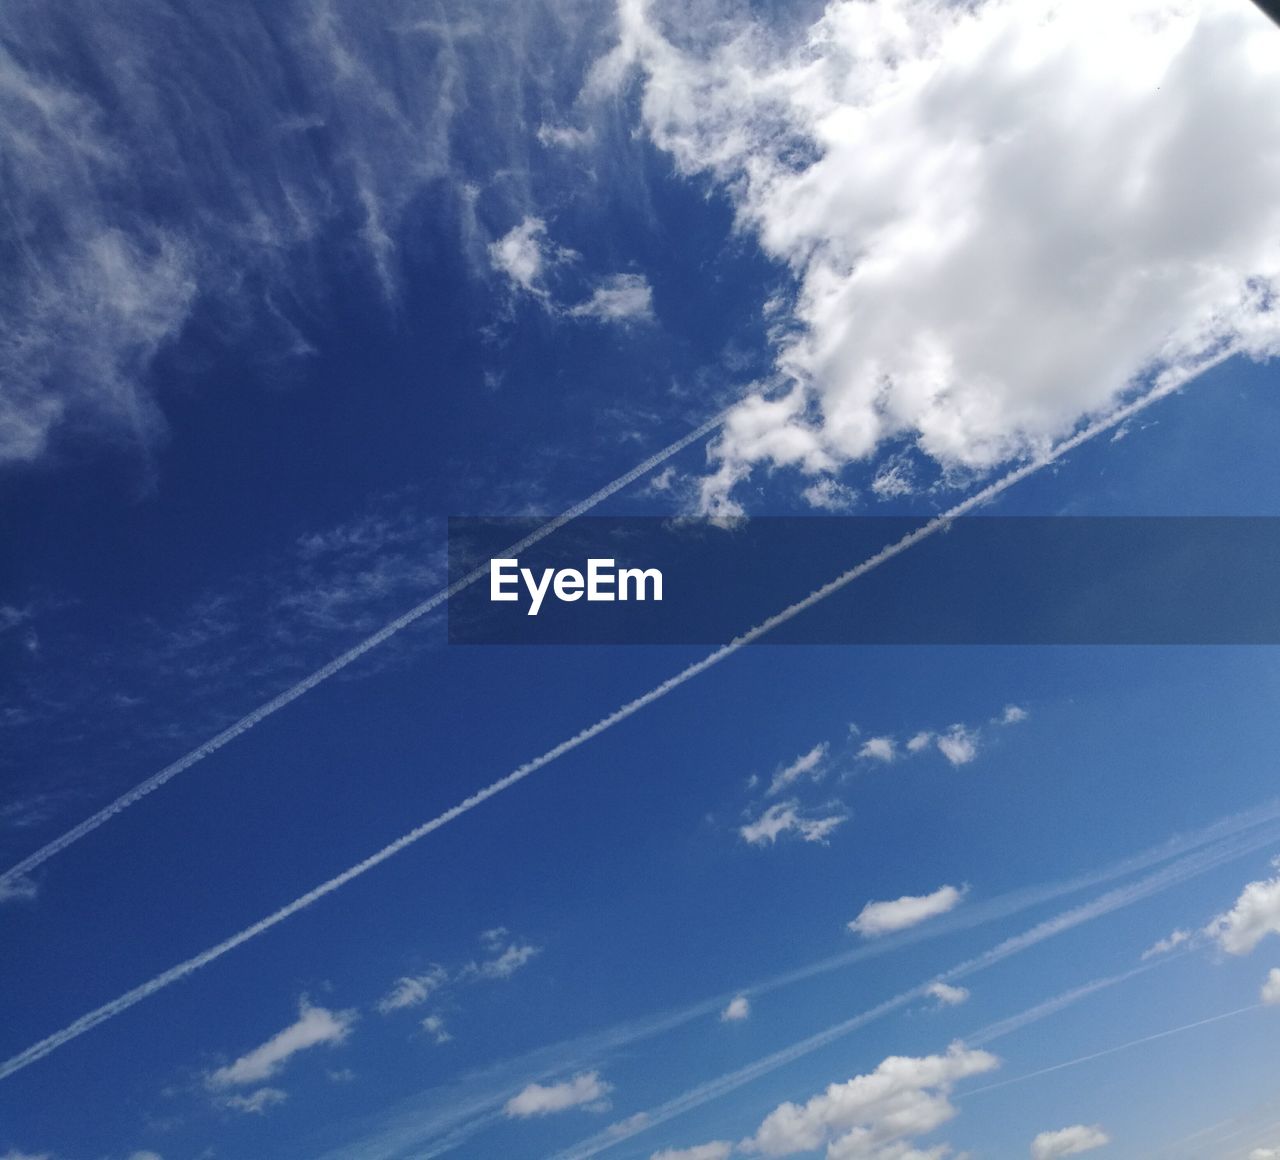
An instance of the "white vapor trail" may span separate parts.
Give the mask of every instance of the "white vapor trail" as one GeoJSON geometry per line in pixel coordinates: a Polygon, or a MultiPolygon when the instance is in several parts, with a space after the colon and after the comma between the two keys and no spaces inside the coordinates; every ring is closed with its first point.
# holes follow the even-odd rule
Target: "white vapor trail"
{"type": "MultiPolygon", "coordinates": [[[[1036,458],[1015,469],[802,598],[611,713],[481,789],[447,811],[413,829],[370,856],[240,932],[93,1011],[0,1064],[0,1080],[11,1075],[160,990],[189,975],[302,910],[427,836],[632,716],[881,565],[904,552],[1100,434],[1115,427],[1177,390],[1190,377],[1191,371],[1169,372],[1142,396],[1090,424],[1036,458]]],[[[1227,359],[1230,349],[1215,357],[1214,363],[1227,359]]]]}
{"type": "Polygon", "coordinates": [[[960,1098],[968,1098],[1080,1065],[1194,1029],[1213,1024],[1261,1009],[1262,1003],[1253,1004],[1152,1034],[1082,1056],[965,1092],[960,1098]]]}
{"type": "MultiPolygon", "coordinates": [[[[586,1160],[636,1135],[723,1096],[781,1067],[785,1066],[911,1004],[927,998],[931,984],[967,978],[1073,928],[1136,903],[1210,869],[1262,844],[1255,835],[1240,844],[1222,843],[1218,847],[1186,856],[1137,882],[1112,890],[1085,904],[1062,912],[996,945],[989,950],[888,999],[878,1005],[831,1026],[774,1053],[696,1087],[636,1117],[636,1126],[630,1129],[615,1125],[556,1155],[553,1160],[586,1160]]],[[[989,1030],[1002,1034],[1006,1030],[998,1024],[989,1030]]],[[[1152,968],[1139,966],[1132,975],[1152,968]]],[[[1050,1011],[1035,1009],[1036,1017],[1050,1011]]]]}
{"type": "MultiPolygon", "coordinates": [[[[138,784],[88,818],[0,874],[0,899],[19,892],[25,876],[181,773],[183,773],[348,666],[489,574],[486,564],[475,569],[395,619],[365,639],[158,772],[138,784]]],[[[515,556],[603,502],[721,425],[727,412],[721,412],[538,528],[503,551],[502,555],[515,556]]]]}

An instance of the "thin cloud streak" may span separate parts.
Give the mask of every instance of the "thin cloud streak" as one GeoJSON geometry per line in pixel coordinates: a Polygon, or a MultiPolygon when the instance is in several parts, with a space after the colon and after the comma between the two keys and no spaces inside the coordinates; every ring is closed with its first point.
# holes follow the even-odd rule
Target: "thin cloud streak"
{"type": "MultiPolygon", "coordinates": [[[[647,707],[864,575],[906,551],[1088,441],[1130,419],[1183,386],[1193,371],[1166,372],[1144,395],[1094,421],[1041,456],[1008,473],[804,597],[608,715],[399,838],[372,855],[247,928],[82,1017],[0,1064],[0,1079],[4,1079],[167,986],[191,974],[266,931],[480,805],[647,707]]],[[[596,494],[600,496],[642,474],[649,460],[596,494]]],[[[1195,369],[1196,374],[1230,357],[1230,347],[1195,369]]],[[[584,509],[581,503],[551,522],[559,526],[584,509]]],[[[374,636],[386,639],[404,617],[374,636]]],[[[684,438],[691,443],[706,425],[684,438]]]]}
{"type": "MultiPolygon", "coordinates": [[[[487,567],[482,565],[405,613],[174,762],[137,785],[70,830],[0,874],[0,899],[19,889],[31,871],[51,859],[181,773],[189,769],[308,692],[489,574],[487,567]]],[[[530,533],[501,554],[515,556],[593,508],[706,435],[718,429],[725,417],[723,411],[530,533]]]]}

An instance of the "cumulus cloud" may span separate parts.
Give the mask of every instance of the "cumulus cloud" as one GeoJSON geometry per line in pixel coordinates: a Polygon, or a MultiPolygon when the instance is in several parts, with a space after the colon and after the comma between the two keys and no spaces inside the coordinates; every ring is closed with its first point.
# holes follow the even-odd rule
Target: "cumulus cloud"
{"type": "Polygon", "coordinates": [[[927,987],[927,994],[936,999],[939,1005],[943,1007],[957,1006],[967,1002],[970,997],[970,992],[967,988],[950,985],[940,981],[936,981],[927,987]]]}
{"type": "Polygon", "coordinates": [[[946,732],[936,736],[936,746],[951,765],[956,766],[970,763],[976,758],[978,750],[978,733],[959,724],[951,726],[946,732]]]}
{"type": "Polygon", "coordinates": [[[609,1105],[607,1097],[613,1086],[602,1080],[596,1070],[577,1074],[568,1080],[553,1085],[530,1084],[504,1104],[504,1112],[510,1118],[526,1118],[540,1116],[576,1108],[583,1108],[590,1111],[605,1111],[609,1105]]]}
{"type": "Polygon", "coordinates": [[[875,937],[909,928],[954,909],[962,900],[967,889],[945,884],[932,893],[921,896],[905,896],[889,901],[875,901],[867,903],[857,917],[848,923],[849,929],[866,937],[875,937]]]}
{"type": "Polygon", "coordinates": [[[517,288],[540,297],[545,297],[544,275],[551,266],[570,259],[576,255],[550,241],[545,221],[538,217],[526,216],[521,222],[488,247],[489,258],[493,268],[502,274],[517,288]]]}
{"type": "Polygon", "coordinates": [[[1206,927],[1204,933],[1215,941],[1228,954],[1243,955],[1252,951],[1263,938],[1272,933],[1280,933],[1280,875],[1272,878],[1247,883],[1232,909],[1216,916],[1206,927]]]}
{"type": "Polygon", "coordinates": [[[1250,1151],[1249,1156],[1249,1160],[1280,1160],[1280,1148],[1260,1147],[1250,1151]]]}
{"type": "MultiPolygon", "coordinates": [[[[906,440],[945,469],[983,469],[1040,449],[1159,369],[1191,369],[1222,348],[1270,358],[1280,349],[1280,315],[1270,305],[1280,285],[1280,204],[1256,194],[1280,181],[1280,66],[1273,49],[1274,30],[1254,7],[1229,0],[1088,0],[990,0],[975,4],[938,4],[930,0],[830,0],[815,26],[788,40],[757,19],[720,25],[713,36],[686,36],[679,7],[623,0],[618,45],[594,70],[591,92],[613,92],[639,74],[643,127],[686,175],[708,175],[729,193],[739,222],[797,280],[789,325],[778,327],[775,379],[736,406],[714,451],[717,466],[703,493],[706,509],[733,508],[732,489],[758,465],[790,466],[816,476],[906,440]],[[1184,179],[1207,168],[1219,176],[1209,184],[1184,179]]],[[[900,472],[882,478],[882,487],[911,486],[900,472]]]]}
{"type": "Polygon", "coordinates": [[[883,736],[868,738],[858,751],[858,756],[887,763],[892,762],[896,756],[895,743],[891,737],[883,736]]]}
{"type": "Polygon", "coordinates": [[[525,943],[511,943],[493,958],[477,963],[469,964],[467,971],[485,979],[498,980],[508,979],[524,966],[541,951],[541,948],[525,943]]]}
{"type": "Polygon", "coordinates": [[[857,490],[830,477],[823,477],[807,485],[802,492],[802,497],[811,507],[832,513],[845,513],[853,510],[858,504],[859,494],[857,490]]]}
{"type": "Polygon", "coordinates": [[[954,1043],[945,1054],[922,1057],[888,1057],[872,1072],[831,1086],[802,1105],[786,1102],[766,1117],[754,1135],[741,1145],[746,1152],[773,1157],[814,1151],[826,1145],[828,1160],[874,1160],[941,1155],[940,1150],[921,1153],[906,1149],[905,1141],[935,1130],[956,1114],[948,1096],[957,1081],[995,1069],[999,1061],[987,1052],[967,1049],[954,1043]]]}
{"type": "Polygon", "coordinates": [[[1027,719],[1029,715],[1027,710],[1015,704],[1007,704],[996,723],[1007,726],[1023,722],[1027,719]]]}
{"type": "Polygon", "coordinates": [[[1036,1136],[1031,1145],[1031,1160],[1056,1160],[1060,1157],[1071,1156],[1094,1150],[1110,1143],[1108,1135],[1098,1126],[1076,1125],[1058,1130],[1042,1132],[1036,1136]]]}
{"type": "Polygon", "coordinates": [[[299,1019],[263,1044],[240,1057],[230,1064],[217,1069],[207,1077],[206,1084],[215,1090],[254,1084],[276,1076],[296,1053],[321,1045],[334,1046],[346,1041],[357,1017],[354,1011],[334,1012],[324,1008],[310,1006],[305,1000],[300,1004],[299,1019]]]}
{"type": "Polygon", "coordinates": [[[740,994],[730,1001],[720,1014],[720,1021],[725,1022],[734,1022],[746,1020],[750,1014],[750,1004],[748,998],[740,994]]]}
{"type": "Polygon", "coordinates": [[[754,821],[740,827],[739,832],[743,839],[753,845],[774,845],[781,834],[796,833],[806,842],[824,842],[836,828],[848,819],[848,814],[830,814],[823,816],[809,816],[800,811],[799,802],[787,801],[770,806],[754,821]]]}
{"type": "Polygon", "coordinates": [[[568,312],[571,317],[592,319],[603,322],[623,323],[653,320],[652,288],[642,274],[617,273],[605,277],[595,286],[589,299],[570,308],[568,312]]]}
{"type": "Polygon", "coordinates": [[[436,991],[448,982],[448,972],[442,967],[434,964],[430,970],[422,975],[401,977],[377,1004],[377,1010],[383,1014],[422,1004],[436,991]]]}
{"type": "Polygon", "coordinates": [[[816,745],[776,772],[771,781],[768,791],[768,796],[773,796],[803,777],[810,776],[815,778],[821,774],[822,765],[829,751],[829,744],[824,742],[816,745]]]}
{"type": "Polygon", "coordinates": [[[1272,968],[1269,973],[1260,990],[1260,1000],[1267,1005],[1280,1005],[1280,968],[1272,968]]]}
{"type": "Polygon", "coordinates": [[[934,741],[935,735],[933,732],[925,730],[916,733],[907,741],[906,746],[909,753],[916,754],[928,748],[930,744],[934,741]]]}
{"type": "Polygon", "coordinates": [[[650,1160],[728,1160],[732,1150],[732,1143],[725,1141],[716,1141],[683,1149],[666,1149],[652,1153],[650,1160]]]}

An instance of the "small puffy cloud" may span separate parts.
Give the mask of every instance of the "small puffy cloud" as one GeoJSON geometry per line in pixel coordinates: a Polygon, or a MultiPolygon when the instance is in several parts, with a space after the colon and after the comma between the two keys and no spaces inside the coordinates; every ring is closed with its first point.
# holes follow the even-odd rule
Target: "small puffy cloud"
{"type": "Polygon", "coordinates": [[[966,764],[974,760],[978,751],[978,738],[977,733],[960,724],[952,725],[945,733],[936,736],[936,746],[951,765],[958,766],[966,764]]]}
{"type": "Polygon", "coordinates": [[[764,1119],[754,1136],[742,1143],[742,1151],[773,1157],[812,1152],[826,1145],[829,1160],[878,1160],[882,1157],[916,1157],[941,1154],[936,1152],[921,1153],[903,1149],[911,1138],[933,1131],[956,1115],[948,1096],[955,1082],[997,1068],[998,1060],[987,1052],[967,1049],[954,1043],[945,1054],[919,1058],[890,1056],[872,1072],[831,1086],[802,1105],[784,1102],[764,1119]]]}
{"type": "Polygon", "coordinates": [[[957,1006],[967,1002],[970,997],[970,993],[968,989],[947,984],[937,980],[927,988],[927,994],[937,1000],[939,1005],[945,1007],[957,1006]]]}
{"type": "Polygon", "coordinates": [[[802,492],[802,498],[813,508],[833,513],[849,512],[857,506],[859,495],[858,491],[829,477],[824,477],[806,486],[802,492]]]}
{"type": "Polygon", "coordinates": [[[1249,1154],[1249,1160],[1280,1160],[1280,1147],[1273,1148],[1265,1147],[1260,1147],[1252,1150],[1249,1154]]]}
{"type": "Polygon", "coordinates": [[[1261,1001],[1267,1005],[1280,1005],[1280,968],[1272,968],[1262,986],[1260,992],[1261,1001]]]}
{"type": "Polygon", "coordinates": [[[517,1118],[535,1117],[577,1108],[601,1112],[608,1107],[607,1095],[613,1088],[601,1079],[597,1071],[580,1073],[565,1081],[550,1085],[531,1083],[505,1103],[504,1112],[508,1117],[517,1118]]]}
{"type": "Polygon", "coordinates": [[[128,1160],[163,1160],[160,1154],[149,1150],[144,1151],[137,1151],[129,1155],[128,1160]]]}
{"type": "Polygon", "coordinates": [[[816,745],[779,770],[774,776],[767,791],[769,796],[775,795],[801,778],[807,776],[820,776],[822,764],[829,751],[829,744],[825,742],[816,745]]]}
{"type": "Polygon", "coordinates": [[[1143,962],[1169,953],[1179,946],[1187,942],[1191,937],[1190,932],[1182,929],[1177,929],[1168,936],[1159,940],[1144,951],[1141,956],[1143,962]]]}
{"type": "Polygon", "coordinates": [[[725,1022],[734,1022],[746,1020],[750,1014],[750,1004],[748,998],[744,995],[740,995],[733,998],[720,1014],[720,1021],[725,1022]]]}
{"type": "Polygon", "coordinates": [[[844,814],[813,817],[802,814],[796,800],[776,804],[770,807],[754,821],[740,827],[739,832],[743,839],[753,845],[773,845],[780,835],[793,832],[807,842],[823,842],[840,825],[849,818],[844,814]]]}
{"type": "Polygon", "coordinates": [[[1217,916],[1206,926],[1204,933],[1216,941],[1227,954],[1238,955],[1248,954],[1266,935],[1280,932],[1280,875],[1267,880],[1254,881],[1247,884],[1231,909],[1217,916]]]}
{"type": "Polygon", "coordinates": [[[1080,1154],[1105,1146],[1111,1141],[1108,1135],[1098,1126],[1077,1125],[1058,1130],[1043,1132],[1037,1135],[1031,1145],[1031,1160],[1054,1160],[1058,1158],[1080,1154]]]}
{"type": "Polygon", "coordinates": [[[603,322],[621,323],[653,320],[652,290],[646,278],[639,274],[617,273],[605,277],[594,289],[589,299],[569,309],[568,314],[575,318],[588,318],[603,322]]]}
{"type": "Polygon", "coordinates": [[[288,1097],[286,1092],[277,1088],[269,1087],[262,1087],[246,1094],[236,1094],[224,1097],[218,1102],[225,1108],[247,1114],[265,1115],[267,1110],[286,1101],[288,1097]]]}
{"type": "Polygon", "coordinates": [[[945,885],[930,894],[921,896],[903,896],[895,900],[870,902],[865,905],[857,918],[848,923],[850,929],[866,937],[875,937],[909,928],[954,909],[962,900],[967,888],[945,885]]]}
{"type": "Polygon", "coordinates": [[[414,976],[404,976],[397,980],[391,989],[377,1004],[377,1010],[383,1014],[423,1004],[436,991],[448,982],[448,973],[442,966],[434,965],[426,973],[414,976]]]}
{"type": "Polygon", "coordinates": [[[732,1143],[725,1141],[716,1141],[684,1149],[665,1149],[652,1154],[649,1160],[728,1160],[732,1150],[732,1143]]]}
{"type": "Polygon", "coordinates": [[[858,757],[889,763],[893,761],[896,755],[895,744],[891,737],[881,736],[867,739],[858,751],[858,757]]]}
{"type": "Polygon", "coordinates": [[[545,221],[528,215],[522,222],[488,247],[489,258],[494,268],[502,273],[515,285],[525,291],[538,295],[544,294],[541,283],[547,265],[554,260],[558,251],[548,242],[545,221]]]}
{"type": "MultiPolygon", "coordinates": [[[[259,1083],[278,1074],[296,1053],[321,1045],[333,1046],[345,1042],[357,1017],[354,1011],[335,1012],[319,1007],[312,1007],[304,1000],[300,1005],[298,1020],[261,1045],[226,1066],[217,1069],[208,1076],[206,1082],[209,1087],[216,1090],[259,1083]]],[[[268,1102],[279,1102],[267,1096],[268,1102]]]]}
{"type": "Polygon", "coordinates": [[[1006,726],[1016,724],[1025,721],[1029,715],[1027,711],[1023,708],[1014,704],[1007,704],[1004,709],[1001,716],[997,720],[998,724],[1006,726]]]}
{"type": "MultiPolygon", "coordinates": [[[[542,948],[524,943],[511,943],[490,959],[482,962],[469,964],[465,972],[485,979],[496,980],[504,980],[510,978],[540,952],[542,948]]],[[[489,948],[492,954],[497,948],[491,945],[489,948]]]]}
{"type": "Polygon", "coordinates": [[[433,1014],[426,1017],[421,1021],[422,1029],[430,1036],[437,1045],[441,1045],[451,1042],[453,1038],[452,1034],[448,1031],[441,1016],[433,1014]]]}
{"type": "Polygon", "coordinates": [[[928,748],[935,738],[935,734],[931,731],[924,730],[916,733],[907,741],[906,746],[907,751],[912,754],[916,754],[928,748]]]}

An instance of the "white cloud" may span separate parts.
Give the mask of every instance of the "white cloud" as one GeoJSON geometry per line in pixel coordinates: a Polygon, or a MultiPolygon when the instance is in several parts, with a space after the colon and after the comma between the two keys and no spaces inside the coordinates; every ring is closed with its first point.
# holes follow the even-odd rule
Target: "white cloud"
{"type": "Polygon", "coordinates": [[[437,1045],[441,1045],[451,1042],[453,1038],[452,1034],[448,1031],[441,1016],[432,1014],[426,1017],[421,1022],[422,1029],[430,1036],[437,1045]]]}
{"type": "Polygon", "coordinates": [[[1043,1132],[1037,1135],[1031,1145],[1032,1160],[1056,1160],[1060,1157],[1076,1155],[1106,1146],[1111,1140],[1099,1126],[1076,1125],[1059,1130],[1043,1132]]]}
{"type": "Polygon", "coordinates": [[[971,762],[976,758],[978,749],[978,735],[961,724],[952,725],[945,733],[936,736],[936,746],[952,766],[958,766],[971,762]]]}
{"type": "Polygon", "coordinates": [[[754,821],[740,827],[739,833],[746,842],[755,845],[774,844],[779,836],[791,832],[797,833],[806,842],[824,842],[837,827],[848,819],[847,814],[833,814],[820,817],[812,817],[801,814],[797,801],[789,801],[776,804],[770,807],[754,821]]]}
{"type": "Polygon", "coordinates": [[[262,1087],[246,1094],[237,1094],[221,1097],[219,1103],[222,1107],[248,1114],[265,1115],[267,1110],[286,1101],[288,1097],[287,1093],[277,1088],[269,1087],[262,1087]]]}
{"type": "Polygon", "coordinates": [[[524,966],[541,951],[541,948],[528,944],[511,943],[494,958],[477,964],[469,964],[467,971],[486,979],[497,980],[508,979],[524,966]]]}
{"type": "Polygon", "coordinates": [[[851,511],[857,506],[859,495],[857,490],[827,476],[815,481],[804,488],[801,497],[813,508],[834,513],[841,513],[851,511]]]}
{"type": "Polygon", "coordinates": [[[927,987],[927,994],[936,999],[940,1006],[948,1007],[961,1005],[969,1000],[970,992],[966,988],[950,985],[940,981],[936,981],[927,987]]]}
{"type": "Polygon", "coordinates": [[[1260,1000],[1267,1005],[1280,1005],[1280,968],[1272,968],[1269,973],[1260,990],[1260,1000]]]}
{"type": "Polygon", "coordinates": [[[542,281],[547,266],[557,260],[558,250],[548,241],[545,222],[539,218],[527,215],[523,221],[487,248],[492,266],[522,290],[538,295],[546,294],[542,281]]]}
{"type": "Polygon", "coordinates": [[[35,1154],[22,1152],[17,1150],[11,1150],[0,1156],[0,1160],[53,1160],[52,1155],[48,1153],[35,1154]]]}
{"type": "Polygon", "coordinates": [[[769,796],[773,796],[796,781],[807,775],[820,776],[822,764],[829,750],[829,744],[824,742],[816,745],[776,772],[767,791],[769,796]]]}
{"type": "Polygon", "coordinates": [[[856,919],[848,923],[850,929],[867,937],[874,937],[905,929],[950,911],[962,901],[967,888],[944,885],[932,893],[922,896],[904,896],[892,901],[874,901],[866,904],[856,919]]]}
{"type": "Polygon", "coordinates": [[[377,1004],[377,1010],[383,1014],[422,1004],[436,991],[448,982],[448,972],[440,965],[433,965],[429,971],[422,975],[401,977],[392,988],[377,1004]]]}
{"type": "Polygon", "coordinates": [[[311,1006],[304,1001],[300,1004],[299,1019],[261,1045],[237,1059],[231,1064],[217,1069],[207,1077],[207,1085],[214,1090],[257,1083],[277,1075],[296,1053],[321,1045],[336,1045],[346,1041],[357,1017],[353,1011],[334,1012],[324,1008],[311,1006]]]}
{"type": "Polygon", "coordinates": [[[607,1095],[613,1088],[601,1079],[596,1070],[577,1074],[569,1080],[552,1085],[530,1084],[504,1104],[504,1112],[508,1117],[525,1118],[549,1114],[576,1108],[584,1108],[590,1111],[605,1111],[608,1106],[607,1095]]]}
{"type": "MultiPolygon", "coordinates": [[[[1106,408],[1152,366],[1193,367],[1220,344],[1263,358],[1280,349],[1280,314],[1265,307],[1280,284],[1280,205],[1255,193],[1275,186],[1280,169],[1280,70],[1268,21],[1250,5],[1231,1],[994,0],[961,6],[924,0],[830,0],[816,26],[788,41],[760,23],[721,23],[714,36],[664,35],[649,3],[624,0],[618,46],[593,73],[591,92],[615,91],[639,70],[643,126],[683,174],[710,174],[732,197],[740,227],[754,232],[765,252],[791,269],[798,283],[790,326],[779,327],[776,383],[736,405],[714,451],[719,466],[703,492],[708,510],[732,505],[731,490],[757,465],[791,466],[818,474],[867,457],[890,441],[908,440],[944,467],[986,468],[1041,447],[1087,415],[1106,408]],[[1184,176],[1207,167],[1220,176],[1209,188],[1184,176]]],[[[662,15],[677,24],[686,17],[669,4],[662,15]]]]}
{"type": "Polygon", "coordinates": [[[920,752],[927,748],[933,741],[935,736],[933,732],[929,731],[920,731],[911,737],[905,745],[909,753],[915,754],[920,752]]]}
{"type": "Polygon", "coordinates": [[[748,998],[742,994],[732,999],[720,1014],[720,1021],[725,1022],[733,1022],[746,1020],[750,1014],[750,1004],[748,998]]]}
{"type": "Polygon", "coordinates": [[[1280,933],[1280,875],[1274,878],[1247,883],[1232,909],[1217,916],[1206,926],[1204,933],[1218,942],[1219,946],[1230,955],[1248,954],[1267,934],[1280,933]]]}
{"type": "Polygon", "coordinates": [[[1004,707],[1002,714],[996,723],[1007,726],[1023,722],[1028,718],[1029,714],[1027,710],[1015,704],[1009,704],[1004,707]]]}
{"type": "Polygon", "coordinates": [[[1280,1148],[1259,1147],[1252,1150],[1249,1154],[1249,1160],[1280,1160],[1280,1148]]]}
{"type": "Polygon", "coordinates": [[[136,1151],[129,1156],[127,1160],[163,1160],[159,1153],[147,1150],[148,1151],[136,1151]]]}
{"type": "Polygon", "coordinates": [[[743,1143],[743,1151],[775,1157],[813,1151],[826,1145],[828,1160],[887,1160],[926,1155],[893,1145],[937,1129],[956,1114],[948,1097],[956,1081],[992,1070],[999,1065],[995,1056],[955,1044],[943,1055],[886,1058],[874,1071],[831,1086],[802,1105],[785,1102],[766,1117],[753,1137],[743,1143]]]}
{"type": "Polygon", "coordinates": [[[1179,946],[1187,942],[1191,937],[1190,932],[1182,929],[1177,929],[1169,935],[1153,944],[1142,953],[1141,958],[1144,961],[1167,954],[1179,946]]]}
{"type": "Polygon", "coordinates": [[[892,762],[896,755],[894,741],[890,736],[871,737],[865,741],[858,752],[859,757],[877,760],[885,763],[892,762]]]}
{"type": "Polygon", "coordinates": [[[728,1160],[732,1150],[732,1143],[725,1141],[716,1141],[684,1149],[666,1149],[652,1153],[650,1160],[728,1160]]]}
{"type": "Polygon", "coordinates": [[[604,322],[622,323],[653,320],[652,288],[642,274],[617,273],[605,277],[595,287],[589,299],[569,309],[567,314],[576,318],[589,318],[604,322]]]}
{"type": "Polygon", "coordinates": [[[10,881],[0,882],[0,903],[33,899],[37,896],[38,890],[36,883],[30,878],[20,877],[10,881]]]}

